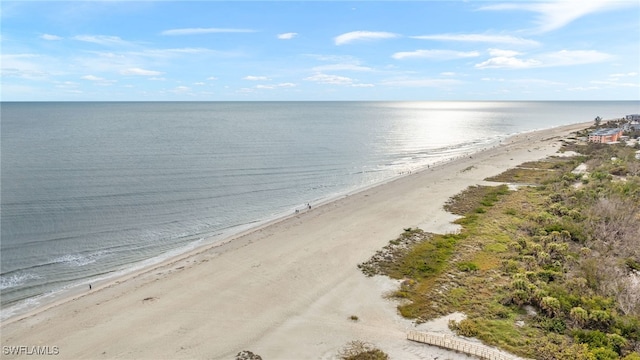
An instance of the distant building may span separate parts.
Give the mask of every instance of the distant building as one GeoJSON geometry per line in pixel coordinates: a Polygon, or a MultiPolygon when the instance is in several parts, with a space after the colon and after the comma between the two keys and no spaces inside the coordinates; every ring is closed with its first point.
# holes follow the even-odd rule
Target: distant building
{"type": "Polygon", "coordinates": [[[588,139],[589,142],[606,143],[615,142],[619,140],[622,135],[623,130],[619,128],[606,128],[600,129],[594,131],[589,134],[588,139]]]}
{"type": "Polygon", "coordinates": [[[622,125],[624,131],[640,131],[640,114],[629,114],[631,115],[626,115],[624,120],[628,121],[622,125]]]}
{"type": "MultiPolygon", "coordinates": [[[[640,130],[640,121],[636,120],[629,120],[631,121],[623,125],[625,131],[636,131],[640,130]]],[[[636,116],[640,116],[640,115],[636,115],[636,116]]]]}
{"type": "Polygon", "coordinates": [[[626,115],[625,118],[628,122],[640,122],[640,114],[632,114],[630,115],[626,115]]]}

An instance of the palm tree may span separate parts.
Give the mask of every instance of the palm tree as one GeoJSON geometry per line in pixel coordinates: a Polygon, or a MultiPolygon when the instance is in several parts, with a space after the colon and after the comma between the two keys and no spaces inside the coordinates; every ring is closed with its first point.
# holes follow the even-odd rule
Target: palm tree
{"type": "Polygon", "coordinates": [[[600,124],[602,120],[600,116],[597,116],[594,120],[596,128],[597,127],[600,125],[600,124]]]}

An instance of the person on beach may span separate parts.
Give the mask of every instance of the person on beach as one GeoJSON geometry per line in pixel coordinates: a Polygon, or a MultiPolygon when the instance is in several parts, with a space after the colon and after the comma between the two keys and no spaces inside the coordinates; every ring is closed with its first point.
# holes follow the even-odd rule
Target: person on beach
{"type": "Polygon", "coordinates": [[[90,283],[89,285],[89,290],[93,289],[92,288],[92,286],[90,283]]]}

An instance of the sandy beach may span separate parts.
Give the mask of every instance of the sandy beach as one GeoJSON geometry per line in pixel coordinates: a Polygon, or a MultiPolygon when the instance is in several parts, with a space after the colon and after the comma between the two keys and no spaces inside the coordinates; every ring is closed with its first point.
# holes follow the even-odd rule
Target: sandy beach
{"type": "MultiPolygon", "coordinates": [[[[22,316],[10,319],[1,325],[3,358],[110,359],[232,359],[241,350],[249,350],[267,359],[334,359],[343,345],[352,340],[362,340],[374,344],[395,359],[462,359],[466,356],[405,340],[407,330],[415,328],[414,324],[398,315],[394,301],[383,298],[385,293],[394,289],[397,283],[384,277],[367,278],[357,269],[357,264],[367,260],[378,250],[408,227],[420,227],[426,231],[442,233],[456,230],[450,222],[455,217],[441,209],[447,199],[471,185],[484,183],[483,179],[526,161],[540,159],[558,152],[561,137],[592,124],[583,123],[518,135],[510,138],[497,147],[408,175],[251,230],[227,240],[223,245],[209,246],[109,283],[95,284],[92,290],[22,316]],[[47,346],[57,351],[58,355],[8,355],[7,346],[47,346]]],[[[445,325],[423,324],[417,328],[433,331],[448,331],[445,325]]]]}

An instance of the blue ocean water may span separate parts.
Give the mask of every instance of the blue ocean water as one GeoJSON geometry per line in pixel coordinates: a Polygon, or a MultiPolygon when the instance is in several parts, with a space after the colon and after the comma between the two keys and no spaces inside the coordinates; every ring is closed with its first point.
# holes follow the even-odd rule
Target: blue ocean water
{"type": "Polygon", "coordinates": [[[607,119],[640,112],[640,102],[169,102],[1,103],[1,178],[0,301],[3,319],[30,306],[36,306],[41,297],[153,262],[266,220],[293,212],[298,208],[366,187],[423,167],[487,147],[510,134],[591,120],[598,116],[607,119]]]}

